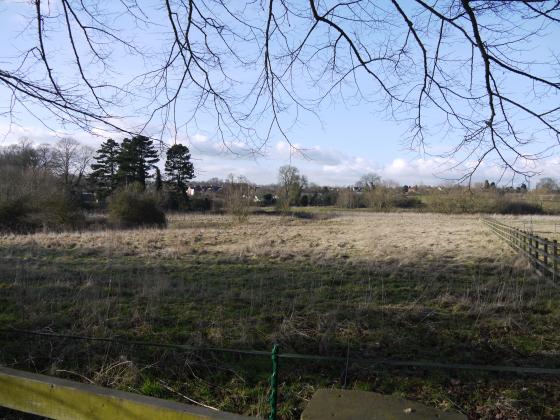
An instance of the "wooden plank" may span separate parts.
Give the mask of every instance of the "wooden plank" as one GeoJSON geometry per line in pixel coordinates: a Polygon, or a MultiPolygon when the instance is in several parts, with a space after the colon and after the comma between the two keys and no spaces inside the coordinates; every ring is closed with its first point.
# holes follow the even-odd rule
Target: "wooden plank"
{"type": "Polygon", "coordinates": [[[557,240],[555,239],[552,244],[552,251],[554,256],[553,261],[553,280],[556,280],[557,266],[557,260],[558,256],[557,254],[558,248],[557,244],[558,246],[557,240]]]}
{"type": "Polygon", "coordinates": [[[68,420],[116,419],[123,420],[207,420],[214,419],[237,420],[248,420],[248,417],[213,410],[205,408],[130,393],[38,374],[0,367],[0,406],[53,419],[68,420]]]}
{"type": "Polygon", "coordinates": [[[521,236],[530,240],[531,241],[535,241],[543,245],[551,242],[542,238],[537,235],[530,233],[524,231],[507,225],[500,222],[495,221],[491,221],[487,219],[483,219],[486,223],[503,232],[511,232],[511,230],[518,231],[521,236]]]}

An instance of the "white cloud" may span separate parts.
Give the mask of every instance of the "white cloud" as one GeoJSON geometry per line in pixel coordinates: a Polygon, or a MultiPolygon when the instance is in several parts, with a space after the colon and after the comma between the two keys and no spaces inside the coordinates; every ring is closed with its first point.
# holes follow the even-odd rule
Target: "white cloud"
{"type": "Polygon", "coordinates": [[[245,143],[238,141],[234,141],[226,143],[219,141],[213,140],[202,134],[197,134],[183,139],[180,138],[176,141],[188,145],[192,153],[204,156],[218,156],[224,159],[253,159],[256,155],[254,151],[245,143]]]}
{"type": "Polygon", "coordinates": [[[46,128],[42,128],[30,126],[23,126],[14,124],[10,125],[4,123],[0,123],[0,145],[7,145],[16,143],[22,138],[28,138],[35,144],[40,144],[44,143],[48,144],[52,144],[64,137],[71,137],[91,147],[97,147],[103,138],[97,137],[88,133],[59,130],[50,130],[46,128]]]}
{"type": "Polygon", "coordinates": [[[297,161],[303,160],[304,161],[308,161],[319,164],[332,165],[340,164],[347,156],[339,150],[331,149],[326,149],[319,146],[306,147],[299,144],[290,144],[284,141],[276,142],[275,149],[278,158],[291,158],[297,161]]]}
{"type": "MultiPolygon", "coordinates": [[[[440,184],[449,179],[457,179],[475,165],[474,160],[460,164],[453,160],[436,157],[422,158],[412,158],[398,157],[384,164],[364,156],[351,156],[339,150],[318,146],[306,147],[299,144],[290,145],[286,142],[278,142],[261,156],[255,154],[247,144],[237,141],[225,144],[201,134],[196,134],[188,137],[178,137],[176,141],[188,145],[191,151],[199,179],[214,177],[224,178],[230,173],[247,176],[251,181],[261,184],[276,182],[278,167],[290,163],[298,168],[312,182],[324,185],[353,185],[364,173],[375,172],[385,179],[393,180],[403,184],[440,184]]],[[[65,136],[71,136],[83,143],[96,148],[107,136],[97,137],[91,134],[49,130],[37,127],[0,124],[0,140],[3,134],[7,134],[1,145],[15,143],[20,137],[27,137],[36,143],[53,143],[65,136]]],[[[542,176],[560,178],[560,157],[549,157],[536,162],[526,160],[522,167],[540,172],[542,176]]],[[[503,171],[500,166],[491,162],[484,162],[477,170],[473,181],[492,180],[499,180],[503,171]]],[[[172,144],[174,140],[168,139],[166,143],[172,144]]]]}

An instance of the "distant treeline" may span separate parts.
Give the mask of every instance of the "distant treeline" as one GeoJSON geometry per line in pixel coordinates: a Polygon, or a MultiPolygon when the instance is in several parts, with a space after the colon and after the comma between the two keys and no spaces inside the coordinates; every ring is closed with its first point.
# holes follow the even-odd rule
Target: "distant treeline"
{"type": "Polygon", "coordinates": [[[87,219],[84,214],[88,211],[108,210],[110,226],[165,225],[164,209],[189,209],[189,202],[186,192],[187,184],[194,176],[194,169],[188,148],[180,143],[166,149],[164,173],[158,167],[160,152],[148,137],[136,136],[131,138],[125,138],[120,144],[112,139],[106,140],[96,152],[92,149],[71,138],[64,138],[52,145],[35,145],[26,138],[17,144],[0,149],[0,231],[31,232],[38,229],[59,230],[84,228],[96,218],[87,219]]]}
{"type": "Polygon", "coordinates": [[[25,139],[18,144],[0,148],[0,232],[31,232],[40,229],[56,230],[88,228],[92,225],[130,227],[142,225],[164,226],[166,211],[202,211],[227,212],[243,219],[256,208],[272,206],[283,213],[290,212],[293,207],[326,206],[349,209],[368,209],[372,211],[420,211],[450,213],[560,214],[560,188],[557,181],[551,178],[541,179],[534,190],[528,190],[525,184],[514,187],[499,187],[488,181],[469,188],[459,186],[437,187],[399,185],[390,181],[383,181],[376,173],[365,174],[352,187],[329,187],[312,184],[295,166],[284,166],[279,169],[277,185],[257,186],[244,177],[231,175],[223,180],[214,178],[206,182],[194,182],[194,170],[189,149],[180,143],[160,150],[148,137],[136,136],[119,142],[109,139],[96,151],[70,138],[64,138],[52,145],[36,145],[25,139]],[[158,164],[165,155],[164,170],[160,171],[158,164]],[[85,217],[94,213],[104,213],[104,217],[85,217]]]}

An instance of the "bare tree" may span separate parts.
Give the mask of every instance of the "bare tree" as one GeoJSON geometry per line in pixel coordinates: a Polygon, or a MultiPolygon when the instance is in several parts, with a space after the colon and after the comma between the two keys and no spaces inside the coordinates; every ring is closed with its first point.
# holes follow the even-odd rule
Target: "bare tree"
{"type": "Polygon", "coordinates": [[[38,167],[42,170],[49,170],[53,169],[56,160],[54,151],[50,145],[46,144],[39,144],[35,149],[37,157],[37,161],[38,167]]]}
{"type": "Polygon", "coordinates": [[[246,177],[230,174],[224,186],[224,201],[225,209],[239,221],[246,221],[255,196],[256,188],[254,184],[249,181],[246,177]]]}
{"type": "Polygon", "coordinates": [[[54,167],[55,171],[62,179],[65,186],[76,185],[80,183],[87,168],[88,168],[94,152],[92,148],[82,145],[73,138],[63,138],[55,144],[54,151],[54,167]]]}
{"type": "Polygon", "coordinates": [[[159,8],[140,7],[136,0],[75,2],[69,0],[33,1],[29,6],[30,22],[24,31],[34,31],[34,42],[20,48],[19,60],[0,58],[0,88],[12,98],[2,112],[14,120],[19,108],[42,117],[46,110],[63,122],[91,130],[99,126],[142,133],[151,124],[161,125],[160,139],[168,132],[197,130],[199,117],[210,115],[216,123],[216,135],[225,142],[242,139],[252,151],[259,152],[271,137],[281,137],[289,142],[291,130],[301,113],[316,113],[331,101],[349,100],[369,104],[373,109],[410,122],[410,146],[420,150],[428,146],[427,138],[456,139],[453,148],[439,154],[451,158],[457,168],[465,168],[459,179],[469,180],[484,161],[497,162],[507,174],[529,176],[535,174],[529,163],[545,156],[560,142],[560,108],[557,102],[560,87],[558,43],[554,42],[560,21],[560,2],[531,0],[362,0],[334,1],[268,0],[231,2],[223,0],[162,0],[159,8]],[[138,32],[162,34],[164,45],[143,43],[131,41],[138,32]],[[132,66],[143,69],[125,82],[114,68],[123,63],[122,73],[129,73],[132,66]],[[142,118],[134,125],[124,119],[126,113],[142,118]],[[74,67],[69,69],[62,58],[71,59],[74,67]],[[130,59],[113,60],[124,55],[130,59]],[[62,26],[64,33],[55,33],[62,26]]]}
{"type": "Polygon", "coordinates": [[[356,187],[361,188],[365,190],[372,190],[378,185],[381,183],[381,177],[378,175],[374,173],[369,173],[362,176],[359,181],[356,182],[356,187]]]}
{"type": "Polygon", "coordinates": [[[57,174],[62,177],[64,185],[66,186],[70,184],[72,174],[75,161],[77,156],[80,143],[72,138],[63,138],[56,143],[54,148],[55,164],[55,169],[57,174]]]}
{"type": "Polygon", "coordinates": [[[290,165],[279,167],[278,180],[278,199],[277,203],[280,209],[284,212],[289,211],[290,206],[299,204],[302,191],[307,185],[307,180],[306,176],[300,174],[298,168],[290,165]]]}
{"type": "Polygon", "coordinates": [[[85,173],[89,167],[94,155],[94,149],[88,146],[84,145],[80,145],[77,151],[74,164],[75,171],[74,176],[75,179],[74,184],[79,186],[84,177],[85,173]]]}
{"type": "Polygon", "coordinates": [[[51,149],[44,147],[34,147],[31,141],[26,138],[21,138],[18,144],[5,147],[0,147],[0,200],[9,200],[20,199],[29,195],[48,195],[54,192],[53,186],[57,183],[50,170],[51,166],[46,164],[44,160],[46,155],[51,156],[51,149]]]}

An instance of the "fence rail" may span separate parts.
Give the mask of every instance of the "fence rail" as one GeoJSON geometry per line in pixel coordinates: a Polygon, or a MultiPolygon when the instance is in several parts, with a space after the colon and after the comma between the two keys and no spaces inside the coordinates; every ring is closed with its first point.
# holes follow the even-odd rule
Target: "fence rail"
{"type": "Polygon", "coordinates": [[[550,240],[547,238],[543,238],[530,232],[503,223],[488,217],[482,218],[482,220],[495,234],[506,242],[513,248],[521,253],[528,258],[538,271],[545,275],[551,276],[554,280],[558,277],[560,266],[559,244],[557,240],[550,240]]]}
{"type": "Polygon", "coordinates": [[[251,420],[248,417],[175,402],[130,393],[48,376],[36,374],[8,368],[0,367],[0,406],[23,412],[60,420],[116,419],[123,420],[219,420],[251,420]]]}

